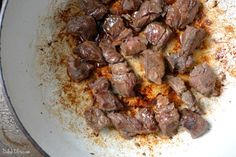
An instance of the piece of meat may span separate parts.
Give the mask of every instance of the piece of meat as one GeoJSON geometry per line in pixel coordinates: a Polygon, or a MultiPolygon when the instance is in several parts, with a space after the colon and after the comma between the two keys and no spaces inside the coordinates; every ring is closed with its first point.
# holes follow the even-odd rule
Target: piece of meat
{"type": "Polygon", "coordinates": [[[107,127],[111,126],[111,122],[109,118],[107,117],[106,117],[105,113],[101,110],[97,108],[89,108],[85,110],[84,115],[87,125],[90,127],[97,133],[102,129],[106,127],[107,127]]]}
{"type": "Polygon", "coordinates": [[[194,64],[194,60],[192,55],[194,50],[198,47],[199,47],[206,35],[206,32],[202,29],[198,29],[191,26],[187,26],[186,30],[184,32],[180,37],[181,45],[182,46],[181,51],[176,54],[172,54],[172,55],[166,57],[167,60],[171,71],[173,72],[175,68],[179,73],[184,73],[190,69],[193,65],[194,64]]]}
{"type": "Polygon", "coordinates": [[[103,27],[104,30],[113,40],[116,39],[125,28],[123,20],[120,16],[116,15],[111,15],[107,17],[104,22],[103,27]]]}
{"type": "Polygon", "coordinates": [[[161,53],[159,52],[155,52],[149,49],[144,51],[143,52],[145,58],[144,60],[145,74],[147,79],[157,84],[161,84],[162,82],[162,78],[164,77],[165,71],[165,66],[163,57],[161,53]]]}
{"type": "Polygon", "coordinates": [[[133,32],[132,29],[125,28],[118,36],[117,38],[113,40],[112,45],[115,46],[121,45],[126,39],[133,36],[133,32]]]}
{"type": "Polygon", "coordinates": [[[112,83],[114,87],[114,88],[118,93],[120,95],[123,97],[131,97],[135,95],[134,88],[137,82],[135,74],[131,71],[126,62],[122,62],[124,63],[119,63],[111,65],[110,65],[112,73],[112,83]]]}
{"type": "Polygon", "coordinates": [[[188,91],[183,92],[181,96],[182,101],[189,106],[187,107],[193,111],[195,111],[199,112],[199,107],[196,107],[197,102],[196,98],[192,93],[190,90],[186,90],[188,91]]]}
{"type": "Polygon", "coordinates": [[[145,44],[140,37],[136,36],[137,37],[130,37],[125,41],[121,44],[120,49],[121,47],[121,53],[126,56],[130,56],[135,55],[141,52],[147,48],[145,44]]]}
{"type": "Polygon", "coordinates": [[[165,56],[165,59],[167,63],[168,67],[171,72],[174,72],[176,65],[176,55],[175,54],[171,54],[173,55],[165,56]]]}
{"type": "Polygon", "coordinates": [[[137,12],[134,13],[133,18],[133,23],[132,25],[136,31],[140,31],[142,28],[156,19],[161,15],[163,11],[163,7],[164,5],[163,0],[148,0],[144,2],[143,2],[140,8],[137,12]]]}
{"type": "Polygon", "coordinates": [[[87,61],[93,62],[97,64],[98,66],[105,65],[106,63],[104,59],[102,54],[102,50],[98,47],[96,43],[91,41],[86,41],[84,42],[79,45],[74,49],[74,53],[76,54],[83,59],[87,61]]]}
{"type": "Polygon", "coordinates": [[[105,4],[109,4],[112,0],[100,0],[101,2],[105,4]]]}
{"type": "Polygon", "coordinates": [[[177,109],[175,107],[174,103],[169,103],[169,102],[168,98],[160,95],[160,96],[157,97],[157,103],[155,112],[155,116],[156,120],[158,123],[162,133],[165,135],[170,136],[172,136],[176,134],[178,129],[180,116],[177,109]]]}
{"type": "Polygon", "coordinates": [[[177,0],[173,5],[169,6],[167,13],[165,22],[171,27],[174,28],[182,29],[186,27],[188,24],[192,23],[195,17],[198,12],[200,5],[200,4],[199,0],[177,0]]]}
{"type": "Polygon", "coordinates": [[[193,139],[197,138],[201,136],[207,132],[209,130],[210,126],[208,122],[199,115],[189,110],[185,109],[181,112],[181,125],[187,129],[190,133],[193,139]]]}
{"type": "Polygon", "coordinates": [[[189,82],[192,87],[202,94],[206,96],[210,96],[213,92],[215,87],[216,81],[216,76],[213,71],[206,62],[203,63],[194,67],[195,68],[191,71],[190,76],[189,82]]]}
{"type": "Polygon", "coordinates": [[[183,54],[185,55],[179,55],[176,60],[176,68],[178,72],[183,74],[184,73],[190,70],[192,67],[194,63],[194,59],[192,55],[187,55],[183,54]]]}
{"type": "Polygon", "coordinates": [[[108,11],[105,5],[100,2],[97,0],[78,0],[78,2],[80,6],[80,7],[85,13],[85,14],[93,16],[96,20],[101,20],[107,12],[108,11]]]}
{"type": "Polygon", "coordinates": [[[112,64],[124,61],[124,60],[123,56],[119,53],[117,51],[115,47],[116,46],[114,46],[110,43],[112,42],[107,39],[104,39],[106,40],[102,40],[99,44],[99,46],[102,50],[102,53],[105,59],[108,63],[112,64]]]}
{"type": "Polygon", "coordinates": [[[125,12],[130,11],[134,11],[138,10],[142,2],[142,0],[122,0],[121,2],[122,8],[125,12]]]}
{"type": "Polygon", "coordinates": [[[166,56],[166,59],[170,69],[173,72],[175,70],[182,74],[188,71],[189,71],[189,69],[193,66],[194,62],[194,60],[192,55],[183,54],[181,53],[176,53],[178,54],[173,54],[169,56],[166,56]]]}
{"type": "Polygon", "coordinates": [[[79,82],[84,80],[88,78],[93,70],[94,70],[94,66],[93,65],[89,63],[84,60],[79,59],[81,58],[75,58],[71,57],[68,59],[67,72],[70,78],[74,81],[79,81],[79,82]]]}
{"type": "Polygon", "coordinates": [[[181,78],[172,76],[170,75],[167,76],[167,81],[170,86],[178,95],[182,95],[182,93],[184,93],[187,89],[185,85],[183,80],[181,78]]]}
{"type": "Polygon", "coordinates": [[[180,37],[180,41],[182,46],[182,49],[181,50],[183,54],[192,54],[195,49],[200,46],[200,45],[204,39],[206,35],[206,34],[205,30],[200,28],[200,29],[190,26],[187,26],[185,31],[184,32],[180,37]]]}
{"type": "Polygon", "coordinates": [[[88,16],[84,15],[86,16],[78,16],[74,17],[68,22],[67,27],[67,32],[79,38],[84,41],[85,40],[91,40],[96,36],[98,32],[96,23],[93,17],[92,16],[88,16]]]}
{"type": "Polygon", "coordinates": [[[124,138],[129,138],[139,134],[142,133],[143,128],[142,123],[137,120],[137,119],[127,115],[119,113],[109,113],[108,116],[111,119],[112,123],[114,126],[121,134],[124,138]]]}
{"type": "Polygon", "coordinates": [[[172,31],[171,30],[168,26],[164,26],[164,25],[158,22],[154,22],[150,24],[145,28],[144,33],[147,39],[151,44],[156,46],[157,49],[161,48],[166,46],[167,42],[168,42],[172,35],[172,31]]]}
{"type": "Polygon", "coordinates": [[[201,109],[200,108],[197,103],[197,101],[195,97],[190,90],[187,90],[187,89],[184,82],[181,78],[168,75],[167,77],[167,81],[170,86],[177,94],[178,95],[179,95],[184,103],[188,105],[188,108],[192,110],[193,111],[200,113],[202,113],[201,109]]]}
{"type": "Polygon", "coordinates": [[[148,133],[152,133],[157,131],[159,130],[157,122],[156,123],[154,112],[153,113],[150,109],[146,108],[142,108],[138,110],[135,116],[137,120],[138,120],[142,123],[144,132],[148,133]]]}
{"type": "Polygon", "coordinates": [[[98,105],[99,109],[103,110],[104,111],[114,111],[122,109],[124,107],[122,103],[119,100],[112,92],[110,89],[110,85],[109,81],[105,78],[101,77],[92,84],[91,83],[90,87],[98,105]]]}

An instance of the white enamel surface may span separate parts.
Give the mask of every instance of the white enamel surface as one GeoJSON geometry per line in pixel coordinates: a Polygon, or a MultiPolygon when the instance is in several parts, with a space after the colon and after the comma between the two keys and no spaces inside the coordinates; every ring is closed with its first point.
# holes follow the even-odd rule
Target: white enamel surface
{"type": "MultiPolygon", "coordinates": [[[[88,133],[83,131],[77,134],[67,130],[65,126],[66,123],[61,123],[58,118],[51,114],[43,104],[45,97],[51,97],[55,96],[52,92],[54,84],[48,87],[42,88],[38,85],[40,84],[37,73],[37,68],[35,63],[37,62],[36,56],[36,46],[37,32],[39,24],[39,17],[43,15],[48,10],[49,0],[10,0],[6,12],[3,25],[1,44],[2,49],[1,53],[3,73],[8,93],[10,97],[13,106],[21,122],[35,141],[52,157],[81,157],[92,156],[88,153],[93,152],[100,157],[120,156],[125,157],[141,156],[142,152],[146,152],[148,157],[148,148],[144,147],[138,148],[134,146],[134,140],[120,142],[111,135],[115,132],[110,133],[104,132],[102,134],[107,141],[105,143],[106,147],[97,145],[86,138],[88,133]]],[[[155,156],[176,156],[207,157],[211,156],[218,157],[225,156],[232,157],[236,156],[236,147],[235,143],[236,139],[236,127],[235,123],[236,115],[236,96],[235,98],[236,88],[235,79],[230,81],[231,83],[225,87],[223,95],[218,100],[212,101],[217,108],[211,115],[207,117],[213,127],[210,132],[201,138],[194,140],[193,141],[187,133],[181,133],[173,139],[173,141],[167,144],[157,145],[152,154],[155,156]]],[[[84,121],[80,118],[76,118],[78,126],[84,126],[84,121]]],[[[64,117],[76,117],[71,113],[65,111],[64,117]]]]}

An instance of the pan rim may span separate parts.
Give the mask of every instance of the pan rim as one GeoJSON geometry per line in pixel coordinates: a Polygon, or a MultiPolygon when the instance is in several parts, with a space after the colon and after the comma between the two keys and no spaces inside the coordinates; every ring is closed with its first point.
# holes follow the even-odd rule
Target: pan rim
{"type": "MultiPolygon", "coordinates": [[[[12,104],[10,96],[9,97],[8,93],[4,78],[2,66],[1,50],[1,39],[0,41],[0,83],[2,84],[2,88],[0,90],[2,91],[3,95],[3,97],[14,119],[16,123],[16,124],[26,137],[38,152],[45,157],[49,157],[49,156],[43,149],[34,139],[26,129],[20,120],[12,104]]],[[[2,32],[4,17],[8,4],[9,0],[3,0],[0,14],[0,40],[2,36],[2,32]]]]}

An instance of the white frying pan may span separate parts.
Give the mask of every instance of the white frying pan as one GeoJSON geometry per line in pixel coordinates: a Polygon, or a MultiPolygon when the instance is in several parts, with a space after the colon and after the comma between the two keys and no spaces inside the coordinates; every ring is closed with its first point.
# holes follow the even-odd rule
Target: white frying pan
{"type": "Polygon", "coordinates": [[[201,58],[207,61],[214,68],[216,73],[226,74],[226,78],[223,82],[223,91],[220,97],[206,98],[200,96],[200,101],[207,113],[205,118],[207,118],[211,124],[211,130],[201,138],[193,140],[187,132],[180,130],[178,135],[171,139],[164,139],[160,137],[152,135],[133,138],[132,140],[123,140],[115,130],[103,130],[98,137],[94,136],[88,128],[85,123],[81,113],[85,107],[91,103],[88,94],[79,89],[83,88],[83,84],[78,85],[70,84],[72,89],[76,89],[76,105],[69,108],[67,107],[74,104],[68,100],[62,99],[63,96],[67,98],[61,91],[61,85],[66,82],[66,75],[64,82],[59,82],[65,73],[62,67],[58,64],[61,56],[68,51],[66,45],[60,46],[63,43],[49,43],[52,39],[52,33],[55,33],[56,29],[52,16],[56,9],[64,6],[63,0],[3,0],[3,4],[1,12],[1,82],[4,85],[2,89],[9,106],[15,114],[16,121],[22,130],[33,144],[40,150],[44,156],[61,157],[87,157],[91,156],[102,157],[125,157],[154,156],[181,157],[185,156],[198,157],[207,157],[211,156],[218,157],[225,156],[232,157],[236,156],[236,147],[235,143],[236,139],[236,127],[235,123],[236,115],[236,53],[236,12],[236,0],[218,1],[212,0],[204,1],[204,13],[209,21],[205,20],[208,28],[211,34],[207,40],[208,45],[206,49],[198,53],[202,53],[201,58]],[[57,78],[55,73],[60,74],[57,78]],[[67,104],[66,108],[63,104],[67,104]],[[49,64],[49,61],[54,61],[49,64]]]}

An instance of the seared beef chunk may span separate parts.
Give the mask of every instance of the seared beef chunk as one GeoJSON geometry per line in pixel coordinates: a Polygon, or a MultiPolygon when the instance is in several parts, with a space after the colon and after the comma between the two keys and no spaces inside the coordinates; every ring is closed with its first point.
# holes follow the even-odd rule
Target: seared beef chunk
{"type": "Polygon", "coordinates": [[[194,137],[194,139],[199,137],[206,133],[209,129],[209,123],[199,115],[189,110],[185,109],[181,112],[182,117],[181,115],[181,125],[187,129],[190,133],[192,137],[193,139],[194,137]]]}
{"type": "Polygon", "coordinates": [[[111,15],[105,19],[103,27],[104,31],[110,36],[111,36],[112,39],[116,39],[125,28],[123,20],[120,16],[116,15],[111,15]]]}
{"type": "Polygon", "coordinates": [[[156,46],[157,49],[164,47],[165,47],[172,34],[172,33],[171,29],[167,26],[165,26],[162,24],[158,22],[154,22],[150,24],[146,27],[146,28],[144,32],[147,39],[151,44],[156,46]]]}
{"type": "Polygon", "coordinates": [[[138,37],[129,37],[126,41],[122,43],[120,47],[121,49],[121,53],[126,56],[131,56],[137,54],[141,52],[147,48],[145,44],[142,40],[142,38],[138,37]]]}
{"type": "Polygon", "coordinates": [[[153,113],[147,109],[142,109],[140,110],[139,110],[135,117],[119,113],[109,113],[108,116],[111,119],[112,123],[116,129],[120,132],[123,137],[128,138],[140,134],[144,134],[153,133],[157,131],[158,131],[158,127],[155,121],[153,113]]]}
{"type": "Polygon", "coordinates": [[[199,29],[189,26],[188,25],[186,29],[184,32],[181,36],[180,38],[182,47],[180,52],[167,57],[167,60],[170,66],[170,70],[171,68],[172,72],[175,68],[179,73],[183,73],[185,72],[190,68],[191,68],[194,62],[194,60],[192,54],[194,50],[198,47],[199,47],[206,35],[206,33],[203,29],[199,29]]]}
{"type": "Polygon", "coordinates": [[[107,4],[111,2],[113,0],[100,0],[102,3],[107,4]]]}
{"type": "Polygon", "coordinates": [[[123,106],[116,96],[114,95],[110,89],[110,85],[109,81],[105,78],[99,78],[99,79],[94,82],[94,83],[90,85],[90,87],[92,90],[94,96],[97,102],[98,102],[99,108],[100,109],[104,111],[114,111],[119,110],[123,108],[123,106]]]}
{"type": "Polygon", "coordinates": [[[206,35],[206,34],[205,30],[200,28],[201,29],[194,28],[196,27],[188,26],[187,26],[186,30],[184,32],[180,37],[180,39],[182,47],[182,53],[185,54],[192,54],[193,51],[198,47],[199,47],[206,35]]]}
{"type": "Polygon", "coordinates": [[[142,109],[139,109],[135,116],[137,120],[138,119],[143,125],[143,128],[144,132],[148,133],[152,133],[157,131],[159,130],[158,127],[157,122],[155,120],[155,116],[153,112],[149,109],[145,108],[140,108],[142,109]]]}
{"type": "Polygon", "coordinates": [[[123,137],[128,138],[129,138],[138,134],[141,132],[142,132],[143,128],[142,123],[137,120],[137,119],[127,115],[119,113],[109,113],[108,116],[111,119],[112,123],[116,129],[120,132],[123,137]]]}
{"type": "Polygon", "coordinates": [[[133,32],[132,29],[129,29],[125,28],[119,35],[116,39],[113,40],[112,45],[116,46],[121,44],[128,38],[133,36],[133,32]]]}
{"type": "Polygon", "coordinates": [[[157,97],[157,103],[155,113],[155,117],[163,134],[168,136],[172,136],[176,134],[178,129],[179,123],[179,119],[180,117],[178,111],[175,107],[174,103],[169,103],[169,102],[168,98],[160,95],[160,96],[157,97]]]}
{"type": "Polygon", "coordinates": [[[188,104],[188,105],[190,109],[193,108],[194,108],[194,106],[197,102],[196,98],[195,97],[192,93],[191,91],[187,90],[186,92],[182,93],[182,96],[181,97],[184,103],[188,104]]]}
{"type": "Polygon", "coordinates": [[[76,47],[74,51],[77,55],[83,59],[87,60],[88,61],[93,62],[99,65],[100,67],[100,65],[104,65],[106,64],[104,59],[102,55],[102,50],[98,47],[96,43],[91,41],[86,41],[76,47]]]}
{"type": "Polygon", "coordinates": [[[135,29],[135,30],[139,31],[140,30],[146,25],[153,21],[161,15],[163,10],[163,4],[164,6],[163,0],[148,0],[144,2],[143,2],[139,10],[135,13],[134,12],[133,19],[133,24],[132,24],[135,29]]]}
{"type": "Polygon", "coordinates": [[[84,60],[79,59],[81,58],[76,58],[76,59],[72,57],[70,57],[68,61],[67,70],[67,72],[70,78],[74,81],[81,81],[88,78],[92,71],[93,71],[94,67],[93,65],[89,63],[84,60]]]}
{"type": "Polygon", "coordinates": [[[216,77],[214,73],[207,63],[205,62],[201,64],[194,67],[190,74],[190,79],[189,81],[191,86],[195,89],[202,94],[206,96],[210,96],[213,92],[215,87],[216,79],[216,77]]]}
{"type": "Polygon", "coordinates": [[[145,64],[144,62],[145,70],[145,74],[148,80],[149,80],[157,84],[161,84],[162,82],[162,77],[163,77],[165,73],[165,69],[164,60],[162,54],[159,52],[154,52],[151,50],[145,50],[143,52],[145,56],[145,64]]]}
{"type": "Polygon", "coordinates": [[[131,97],[135,95],[134,88],[136,84],[136,77],[134,73],[130,70],[127,63],[125,62],[121,63],[119,63],[111,65],[110,65],[112,73],[112,83],[115,89],[119,94],[120,95],[124,97],[131,97]]]}
{"type": "Polygon", "coordinates": [[[112,64],[116,63],[121,62],[124,60],[123,56],[119,53],[117,51],[115,47],[116,46],[114,46],[110,43],[112,42],[107,39],[103,40],[99,43],[100,48],[102,49],[102,53],[105,59],[108,63],[112,64]]]}
{"type": "Polygon", "coordinates": [[[192,110],[193,111],[195,111],[201,113],[201,110],[197,103],[195,96],[193,95],[191,91],[187,90],[186,86],[185,86],[184,82],[181,78],[172,76],[167,76],[167,81],[170,86],[181,98],[184,103],[188,105],[188,108],[192,110]]]}
{"type": "Polygon", "coordinates": [[[182,93],[181,97],[183,102],[187,104],[190,110],[191,109],[193,111],[201,112],[199,110],[199,107],[195,106],[197,102],[196,98],[195,97],[192,93],[191,91],[187,90],[186,92],[182,93]]]}
{"type": "Polygon", "coordinates": [[[68,22],[67,26],[67,30],[69,34],[70,33],[74,36],[78,37],[83,40],[90,40],[94,38],[97,34],[98,33],[97,28],[96,22],[92,16],[76,16],[78,17],[74,17],[68,22]]]}
{"type": "Polygon", "coordinates": [[[102,3],[97,0],[80,0],[78,1],[79,3],[81,8],[87,15],[91,15],[92,16],[97,20],[101,20],[107,12],[108,11],[106,7],[102,3]]]}
{"type": "Polygon", "coordinates": [[[200,2],[197,0],[177,0],[173,5],[169,6],[167,13],[165,22],[171,27],[181,29],[185,28],[188,24],[192,23],[198,11],[200,6],[200,2]]]}
{"type": "Polygon", "coordinates": [[[125,11],[134,11],[138,10],[138,9],[142,2],[142,0],[123,0],[121,1],[122,7],[122,9],[125,11]]]}
{"type": "Polygon", "coordinates": [[[180,95],[186,91],[187,89],[185,85],[183,80],[181,78],[172,76],[168,75],[170,76],[167,76],[167,79],[168,83],[173,90],[179,95],[180,95]]]}
{"type": "Polygon", "coordinates": [[[176,70],[180,73],[184,73],[190,69],[193,65],[194,64],[194,60],[192,55],[188,55],[179,53],[175,54],[173,54],[169,56],[166,56],[166,59],[168,63],[169,67],[172,72],[175,70],[176,70]]]}
{"type": "Polygon", "coordinates": [[[107,117],[106,116],[104,112],[99,109],[95,108],[88,108],[90,109],[86,109],[84,113],[85,119],[89,127],[90,126],[95,132],[99,132],[102,129],[111,125],[111,122],[109,118],[107,117]]]}

